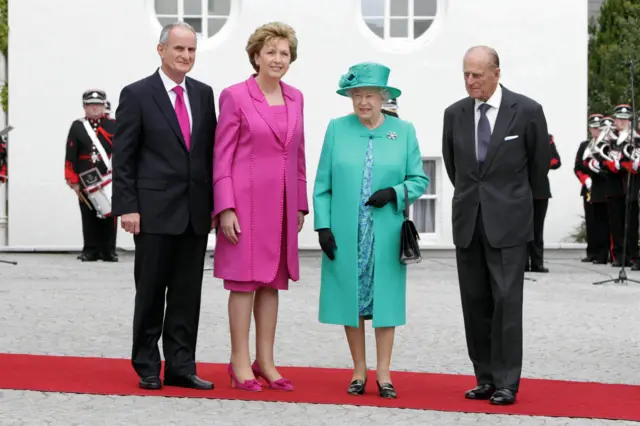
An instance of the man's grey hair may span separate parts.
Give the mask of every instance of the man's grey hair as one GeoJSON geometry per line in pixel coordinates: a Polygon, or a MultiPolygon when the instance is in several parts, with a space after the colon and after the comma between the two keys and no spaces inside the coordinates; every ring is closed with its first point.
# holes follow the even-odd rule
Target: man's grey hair
{"type": "Polygon", "coordinates": [[[172,29],[177,28],[183,28],[193,32],[193,34],[197,36],[197,34],[195,30],[192,26],[187,23],[182,21],[179,21],[174,23],[164,26],[161,31],[159,39],[159,44],[166,45],[168,42],[170,33],[172,29]]]}
{"type": "Polygon", "coordinates": [[[500,61],[499,56],[497,52],[494,48],[484,45],[478,45],[472,47],[467,50],[465,56],[474,51],[480,50],[486,53],[490,58],[489,64],[495,68],[500,68],[500,61]]]}

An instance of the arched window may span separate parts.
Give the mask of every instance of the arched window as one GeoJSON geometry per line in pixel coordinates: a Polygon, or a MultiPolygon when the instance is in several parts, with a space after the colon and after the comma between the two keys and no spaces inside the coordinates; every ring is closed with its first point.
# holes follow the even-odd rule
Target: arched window
{"type": "Polygon", "coordinates": [[[200,39],[206,39],[211,37],[218,33],[226,23],[231,13],[232,4],[232,0],[154,0],[155,12],[157,19],[162,26],[178,21],[183,21],[189,24],[194,28],[200,39]]]}
{"type": "Polygon", "coordinates": [[[361,13],[366,24],[371,31],[383,40],[415,40],[425,34],[435,19],[438,9],[438,3],[443,0],[361,0],[361,13]]]}

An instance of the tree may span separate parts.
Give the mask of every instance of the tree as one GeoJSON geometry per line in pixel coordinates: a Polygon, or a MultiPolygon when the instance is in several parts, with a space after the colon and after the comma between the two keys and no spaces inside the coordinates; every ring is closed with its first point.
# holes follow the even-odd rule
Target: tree
{"type": "MultiPolygon", "coordinates": [[[[8,63],[8,39],[9,35],[8,18],[8,0],[0,0],[0,51],[8,63]]],[[[7,77],[5,77],[5,82],[0,93],[0,100],[5,114],[8,110],[8,86],[7,77]]]]}
{"type": "MultiPolygon", "coordinates": [[[[640,53],[637,49],[640,44],[640,3],[636,0],[605,0],[601,7],[600,14],[597,20],[591,20],[589,25],[588,64],[588,105],[589,113],[600,113],[606,115],[611,115],[616,105],[623,103],[631,104],[631,96],[629,76],[630,68],[628,64],[631,58],[634,62],[640,60],[640,53]]],[[[634,86],[640,82],[640,64],[634,64],[634,86]]],[[[639,108],[640,91],[635,89],[635,103],[639,108]]]]}

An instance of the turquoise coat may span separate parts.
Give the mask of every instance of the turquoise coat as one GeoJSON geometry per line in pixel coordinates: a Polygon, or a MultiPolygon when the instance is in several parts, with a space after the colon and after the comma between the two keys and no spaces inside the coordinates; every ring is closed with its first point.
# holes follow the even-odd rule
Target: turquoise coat
{"type": "Polygon", "coordinates": [[[366,128],[354,114],[330,120],[326,132],[314,186],[313,200],[314,208],[314,229],[330,228],[336,241],[335,260],[330,260],[323,252],[322,259],[319,321],[323,323],[359,327],[358,292],[358,274],[357,255],[359,202],[369,137],[373,137],[373,173],[372,192],[392,186],[397,196],[397,202],[392,202],[383,207],[373,209],[374,235],[374,276],[373,327],[399,326],[406,324],[406,266],[400,263],[400,232],[404,217],[404,194],[403,183],[407,186],[410,204],[416,201],[425,191],[430,181],[423,169],[422,159],[414,127],[411,123],[388,115],[382,125],[372,131],[366,128]]]}

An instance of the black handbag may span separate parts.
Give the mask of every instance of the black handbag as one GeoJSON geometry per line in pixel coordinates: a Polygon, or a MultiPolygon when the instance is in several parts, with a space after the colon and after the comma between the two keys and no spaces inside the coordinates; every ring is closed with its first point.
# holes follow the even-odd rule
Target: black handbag
{"type": "Polygon", "coordinates": [[[405,219],[401,227],[400,256],[400,262],[405,265],[422,262],[422,258],[418,241],[420,238],[414,223],[409,218],[409,206],[408,191],[406,185],[404,185],[405,205],[404,213],[405,219]]]}

